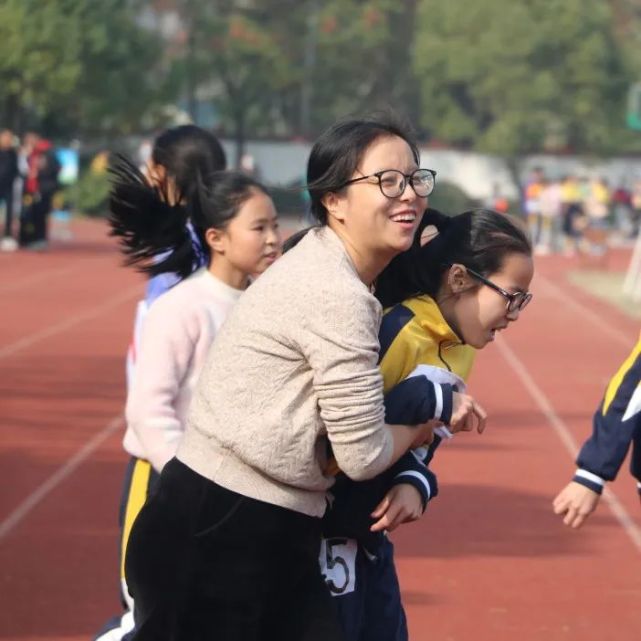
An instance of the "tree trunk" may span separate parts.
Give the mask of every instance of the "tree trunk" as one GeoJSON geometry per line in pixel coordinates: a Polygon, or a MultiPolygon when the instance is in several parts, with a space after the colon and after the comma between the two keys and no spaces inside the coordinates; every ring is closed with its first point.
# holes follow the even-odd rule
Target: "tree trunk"
{"type": "Polygon", "coordinates": [[[235,152],[235,165],[238,170],[241,165],[241,160],[245,152],[246,134],[245,109],[244,105],[236,104],[234,110],[234,130],[235,152]]]}
{"type": "Polygon", "coordinates": [[[514,186],[516,187],[520,204],[524,203],[524,189],[521,178],[522,162],[522,157],[520,156],[510,155],[505,158],[506,165],[514,186]]]}

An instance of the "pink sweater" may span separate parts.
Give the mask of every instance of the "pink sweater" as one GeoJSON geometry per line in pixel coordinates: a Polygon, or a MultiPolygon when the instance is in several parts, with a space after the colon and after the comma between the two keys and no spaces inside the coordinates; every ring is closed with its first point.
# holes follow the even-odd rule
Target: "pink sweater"
{"type": "Polygon", "coordinates": [[[123,444],[126,451],[134,456],[148,460],[158,472],[175,453],[184,430],[186,415],[194,388],[210,346],[223,322],[243,291],[232,288],[213,276],[207,269],[202,268],[151,304],[144,322],[136,359],[136,366],[127,399],[126,412],[127,428],[123,444]]]}

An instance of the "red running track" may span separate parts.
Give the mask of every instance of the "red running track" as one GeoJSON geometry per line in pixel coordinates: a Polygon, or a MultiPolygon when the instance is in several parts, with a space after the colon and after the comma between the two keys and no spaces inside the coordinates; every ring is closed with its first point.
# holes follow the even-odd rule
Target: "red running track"
{"type": "MultiPolygon", "coordinates": [[[[441,449],[434,463],[442,490],[421,522],[403,527],[394,537],[412,641],[638,641],[641,635],[641,508],[626,469],[583,530],[569,532],[551,512],[552,497],[572,476],[574,451],[590,430],[590,419],[608,379],[629,351],[639,332],[638,323],[568,284],[563,273],[573,261],[558,257],[538,258],[534,301],[517,325],[481,354],[469,388],[491,414],[485,435],[461,435],[441,449]]],[[[87,639],[117,610],[117,503],[126,458],[120,447],[124,393],[124,355],[129,338],[135,303],[142,291],[142,278],[118,267],[119,259],[100,222],[76,222],[74,243],[40,254],[0,254],[0,424],[3,479],[0,503],[0,639],[28,641],[87,639]]],[[[615,256],[614,267],[624,267],[626,255],[615,256]]]]}

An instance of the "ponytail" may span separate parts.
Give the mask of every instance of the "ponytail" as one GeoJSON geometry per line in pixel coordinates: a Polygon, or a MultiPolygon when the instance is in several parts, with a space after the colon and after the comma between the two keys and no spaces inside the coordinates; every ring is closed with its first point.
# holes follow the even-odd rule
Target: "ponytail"
{"type": "Polygon", "coordinates": [[[484,209],[470,210],[456,216],[450,217],[429,208],[425,213],[409,250],[394,258],[379,277],[375,294],[384,307],[390,307],[414,296],[427,295],[435,298],[440,288],[443,274],[453,264],[461,264],[487,277],[500,269],[506,256],[511,253],[532,254],[531,242],[522,227],[509,216],[492,210],[484,209]],[[430,226],[435,229],[430,234],[430,226]]]}
{"type": "Polygon", "coordinates": [[[192,233],[188,226],[188,212],[183,204],[170,205],[165,190],[161,187],[154,186],[132,162],[122,155],[117,155],[109,169],[112,179],[109,203],[109,215],[110,235],[118,238],[121,250],[125,256],[125,264],[151,276],[167,272],[175,272],[182,278],[188,276],[199,263],[198,248],[192,241],[192,233]]]}

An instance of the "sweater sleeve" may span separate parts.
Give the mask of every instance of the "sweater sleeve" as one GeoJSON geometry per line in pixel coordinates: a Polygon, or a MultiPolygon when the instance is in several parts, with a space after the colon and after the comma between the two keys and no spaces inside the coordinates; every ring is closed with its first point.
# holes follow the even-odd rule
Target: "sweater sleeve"
{"type": "Polygon", "coordinates": [[[137,353],[133,380],[127,397],[126,416],[129,425],[135,432],[146,453],[146,457],[157,471],[161,470],[167,461],[174,456],[184,429],[177,412],[177,398],[188,371],[195,347],[195,339],[187,326],[190,313],[189,309],[163,296],[151,306],[144,321],[137,353]]]}
{"type": "Polygon", "coordinates": [[[573,480],[601,494],[605,482],[615,478],[633,441],[639,438],[641,430],[641,340],[609,383],[603,400],[594,416],[592,436],[584,443],[577,460],[578,467],[573,480]]]}
{"type": "Polygon", "coordinates": [[[372,478],[390,466],[393,448],[392,436],[385,426],[382,379],[378,366],[378,326],[380,319],[380,305],[361,283],[342,282],[322,287],[316,292],[322,299],[322,304],[318,306],[318,313],[306,319],[301,336],[301,346],[313,371],[313,386],[318,399],[321,419],[325,426],[338,466],[346,475],[355,480],[362,480],[372,478]]]}

